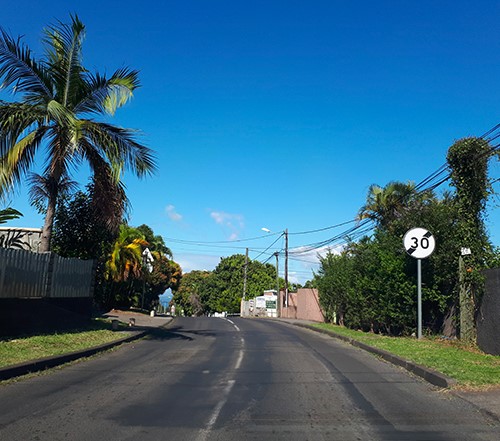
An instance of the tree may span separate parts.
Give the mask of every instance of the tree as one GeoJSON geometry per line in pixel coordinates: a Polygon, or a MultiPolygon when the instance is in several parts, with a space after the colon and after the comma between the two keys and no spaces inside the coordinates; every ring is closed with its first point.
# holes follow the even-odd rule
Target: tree
{"type": "Polygon", "coordinates": [[[96,259],[104,261],[110,252],[113,244],[117,237],[108,227],[101,215],[100,207],[96,207],[92,200],[93,186],[89,185],[86,192],[78,191],[73,195],[60,198],[56,210],[52,241],[53,251],[63,257],[76,257],[82,259],[96,259]]]}
{"type": "Polygon", "coordinates": [[[82,162],[87,162],[91,171],[97,199],[107,202],[110,211],[106,219],[116,228],[123,216],[116,216],[116,206],[123,213],[126,203],[124,188],[121,182],[122,173],[125,167],[141,177],[155,170],[155,165],[151,150],[136,141],[134,131],[94,120],[93,115],[112,115],[132,97],[133,92],[139,85],[138,72],[127,68],[118,69],[109,78],[99,73],[91,73],[82,64],[82,49],[85,27],[76,15],[71,17],[70,25],[60,22],[46,29],[43,41],[45,48],[45,57],[41,59],[34,58],[31,51],[22,41],[21,37],[16,39],[0,28],[0,76],[3,80],[3,85],[22,97],[20,102],[0,102],[0,163],[2,171],[0,178],[0,197],[4,195],[22,182],[34,165],[35,154],[44,146],[46,157],[46,166],[42,175],[47,201],[40,251],[49,251],[51,244],[51,236],[58,198],[62,185],[70,176],[70,172],[82,162]]]}
{"type": "Polygon", "coordinates": [[[128,280],[130,276],[137,278],[141,276],[142,272],[142,251],[148,244],[144,239],[141,233],[135,228],[122,224],[118,237],[115,242],[106,265],[108,278],[118,282],[123,282],[128,280]]]}
{"type": "Polygon", "coordinates": [[[180,282],[178,290],[174,294],[174,302],[183,310],[185,315],[190,316],[194,315],[197,316],[204,314],[207,310],[206,304],[202,300],[203,295],[202,292],[211,273],[207,271],[199,271],[195,270],[188,273],[183,276],[180,282]]]}
{"type": "Polygon", "coordinates": [[[153,254],[154,259],[152,272],[147,274],[146,281],[149,287],[149,291],[151,294],[151,300],[156,299],[159,295],[164,293],[169,287],[175,292],[179,287],[182,277],[182,270],[179,264],[169,259],[164,255],[156,251],[151,254],[153,254]]]}
{"type": "MultiPolygon", "coordinates": [[[[243,288],[245,256],[240,254],[236,254],[228,257],[222,258],[220,262],[207,280],[202,293],[202,300],[207,305],[207,309],[212,312],[216,311],[220,312],[225,311],[233,313],[240,311],[240,304],[243,294],[243,288]]],[[[276,270],[274,266],[270,264],[263,264],[257,261],[248,261],[247,278],[247,298],[250,298],[262,295],[264,290],[274,289],[276,285],[276,270]]]]}
{"type": "Polygon", "coordinates": [[[380,228],[388,228],[392,222],[403,216],[405,211],[412,205],[417,204],[424,204],[432,197],[429,192],[418,193],[414,183],[410,181],[406,183],[395,181],[391,181],[384,188],[373,183],[369,188],[365,205],[359,209],[358,216],[358,220],[367,219],[374,220],[380,228]]]}
{"type": "Polygon", "coordinates": [[[144,236],[145,239],[148,243],[151,251],[156,251],[163,255],[165,255],[171,258],[173,257],[173,254],[169,247],[167,247],[162,236],[154,234],[153,230],[147,224],[143,224],[138,227],[136,227],[144,236]]]}

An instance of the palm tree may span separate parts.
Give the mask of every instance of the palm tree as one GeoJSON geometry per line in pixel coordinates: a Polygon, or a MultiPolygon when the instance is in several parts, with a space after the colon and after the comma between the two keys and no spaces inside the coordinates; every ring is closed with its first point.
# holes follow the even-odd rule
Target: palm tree
{"type": "Polygon", "coordinates": [[[46,212],[40,251],[50,251],[50,241],[58,195],[73,170],[83,161],[89,164],[96,190],[101,191],[96,197],[100,200],[112,200],[110,222],[117,222],[116,203],[123,212],[126,200],[121,177],[124,169],[128,169],[140,177],[155,171],[155,161],[151,150],[136,141],[135,131],[94,120],[95,115],[113,115],[117,109],[127,103],[139,84],[137,71],[126,68],[117,69],[109,78],[102,74],[89,72],[82,64],[82,49],[85,27],[76,15],[71,17],[71,24],[59,23],[44,30],[45,56],[39,60],[34,58],[31,51],[19,38],[15,39],[0,28],[0,79],[4,78],[2,87],[12,89],[13,93],[21,95],[21,102],[10,102],[0,101],[0,197],[4,196],[23,181],[34,165],[35,154],[43,147],[46,157],[46,166],[43,172],[44,187],[47,192],[46,212]]]}
{"type": "Polygon", "coordinates": [[[127,281],[130,276],[137,278],[141,277],[143,269],[142,254],[143,248],[149,244],[144,239],[143,235],[135,228],[122,224],[120,228],[118,237],[115,242],[110,256],[106,264],[106,272],[107,278],[117,282],[122,282],[127,281]]]}
{"type": "Polygon", "coordinates": [[[380,227],[387,227],[391,222],[400,217],[409,206],[415,203],[422,203],[434,196],[428,192],[418,193],[414,183],[410,181],[406,183],[394,181],[388,183],[385,187],[381,187],[375,184],[370,185],[367,195],[366,204],[360,209],[357,216],[358,220],[367,219],[371,219],[378,223],[380,227]]]}

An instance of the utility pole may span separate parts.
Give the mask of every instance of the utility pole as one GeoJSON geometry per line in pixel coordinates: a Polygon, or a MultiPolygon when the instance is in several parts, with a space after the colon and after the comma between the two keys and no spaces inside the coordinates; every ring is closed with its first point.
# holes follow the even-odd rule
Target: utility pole
{"type": "Polygon", "coordinates": [[[279,254],[280,253],[276,252],[274,254],[276,258],[276,281],[277,297],[276,301],[277,303],[276,308],[277,306],[277,316],[281,318],[280,310],[281,312],[281,300],[280,296],[279,277],[279,254]]]}
{"type": "Polygon", "coordinates": [[[462,248],[459,258],[459,294],[460,316],[460,339],[465,342],[470,343],[474,343],[477,338],[474,320],[474,302],[472,288],[470,281],[467,280],[466,273],[465,262],[466,256],[471,255],[471,250],[468,248],[462,248]]]}
{"type": "Polygon", "coordinates": [[[244,267],[244,275],[243,294],[243,300],[246,300],[247,280],[247,276],[248,262],[248,254],[249,250],[250,249],[246,248],[245,262],[244,267]]]}
{"type": "Polygon", "coordinates": [[[289,307],[289,303],[288,282],[288,229],[285,229],[285,266],[284,270],[285,288],[285,307],[289,307]]]}

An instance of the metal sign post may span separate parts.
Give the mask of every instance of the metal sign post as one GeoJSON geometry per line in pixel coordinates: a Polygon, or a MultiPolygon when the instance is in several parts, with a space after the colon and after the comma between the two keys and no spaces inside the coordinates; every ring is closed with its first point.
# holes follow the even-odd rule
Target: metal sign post
{"type": "Polygon", "coordinates": [[[421,260],[430,256],[434,250],[435,246],[435,240],[432,234],[427,230],[423,228],[413,228],[406,233],[403,239],[403,242],[405,249],[409,255],[417,259],[417,335],[418,339],[422,339],[422,303],[421,280],[421,260]]]}

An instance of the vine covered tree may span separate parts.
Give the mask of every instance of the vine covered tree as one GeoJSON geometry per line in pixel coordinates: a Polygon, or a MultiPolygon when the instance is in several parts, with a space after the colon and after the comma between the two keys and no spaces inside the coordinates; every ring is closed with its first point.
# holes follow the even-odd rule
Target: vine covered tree
{"type": "Polygon", "coordinates": [[[14,38],[0,28],[0,77],[3,81],[2,87],[11,89],[13,93],[21,98],[18,102],[0,101],[0,198],[24,181],[33,168],[36,153],[40,150],[45,151],[46,165],[38,182],[42,182],[46,197],[45,216],[40,251],[50,251],[51,236],[58,197],[62,187],[70,177],[72,171],[84,161],[89,165],[97,199],[110,209],[105,218],[117,228],[123,216],[116,216],[117,205],[122,213],[127,203],[121,177],[124,169],[128,169],[140,177],[153,172],[156,167],[152,151],[135,140],[135,131],[95,120],[94,116],[111,115],[129,101],[139,84],[137,71],[126,68],[117,69],[110,77],[87,70],[82,63],[82,47],[86,28],[75,14],[69,24],[60,22],[45,29],[43,41],[45,56],[38,60],[20,37],[14,38]]]}
{"type": "Polygon", "coordinates": [[[490,183],[488,177],[488,163],[493,151],[488,142],[480,138],[464,138],[454,143],[448,150],[447,158],[452,184],[455,188],[455,203],[458,215],[457,220],[458,235],[461,241],[460,246],[471,250],[471,254],[463,257],[460,262],[460,332],[462,340],[469,342],[476,342],[475,315],[482,294],[483,284],[483,277],[480,272],[485,268],[487,259],[492,252],[492,248],[487,235],[484,220],[484,215],[490,188],[490,183]]]}

